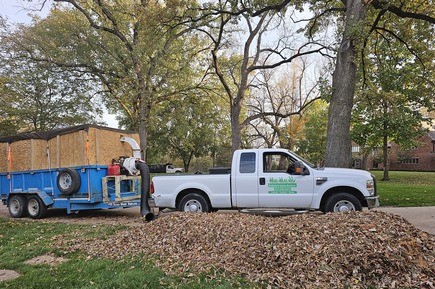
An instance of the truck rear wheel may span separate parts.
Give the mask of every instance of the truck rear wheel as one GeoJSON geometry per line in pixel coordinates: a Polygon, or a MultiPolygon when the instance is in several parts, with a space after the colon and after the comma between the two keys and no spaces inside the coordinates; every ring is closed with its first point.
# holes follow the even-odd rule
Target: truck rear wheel
{"type": "Polygon", "coordinates": [[[81,183],[80,175],[78,173],[75,169],[65,168],[61,170],[60,171],[57,177],[57,185],[60,192],[66,195],[70,195],[75,193],[79,190],[81,183]]]}
{"type": "Polygon", "coordinates": [[[8,209],[9,209],[9,214],[14,218],[20,218],[26,215],[26,209],[27,199],[25,196],[21,195],[14,195],[10,197],[8,209]]]}
{"type": "Polygon", "coordinates": [[[338,193],[328,197],[330,198],[326,201],[323,212],[335,212],[356,211],[360,211],[362,210],[362,206],[359,200],[354,196],[348,193],[338,193]]]}
{"type": "Polygon", "coordinates": [[[181,199],[179,206],[179,210],[185,212],[210,212],[211,208],[207,201],[202,195],[195,193],[189,193],[181,199]]]}
{"type": "Polygon", "coordinates": [[[27,206],[27,211],[29,215],[32,219],[38,219],[42,218],[46,215],[47,209],[47,208],[43,201],[37,196],[33,196],[29,198],[27,206]]]}

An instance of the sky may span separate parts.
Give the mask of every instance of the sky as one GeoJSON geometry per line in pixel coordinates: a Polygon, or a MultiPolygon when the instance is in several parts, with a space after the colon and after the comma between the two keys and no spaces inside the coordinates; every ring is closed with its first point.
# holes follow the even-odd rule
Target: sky
{"type": "MultiPolygon", "coordinates": [[[[46,1],[47,3],[40,12],[41,6],[37,4],[42,1],[34,0],[32,3],[27,0],[0,0],[0,15],[7,18],[10,22],[15,23],[30,23],[31,19],[30,14],[35,14],[43,17],[47,15],[49,11],[51,2],[50,0],[46,1]]],[[[109,127],[118,128],[118,123],[115,118],[115,116],[105,113],[103,116],[104,121],[106,122],[109,127]]]]}
{"type": "MultiPolygon", "coordinates": [[[[37,1],[30,2],[27,0],[0,0],[0,14],[7,17],[11,21],[15,23],[29,23],[31,19],[29,13],[37,14],[43,17],[48,13],[50,5],[44,5],[42,11],[38,11],[42,8],[41,7],[40,1],[36,0],[37,1]]],[[[48,4],[51,2],[47,1],[48,4]]]]}

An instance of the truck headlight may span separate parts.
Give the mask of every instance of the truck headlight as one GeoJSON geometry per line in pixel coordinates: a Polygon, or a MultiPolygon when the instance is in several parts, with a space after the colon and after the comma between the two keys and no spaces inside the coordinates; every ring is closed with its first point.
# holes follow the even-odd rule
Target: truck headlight
{"type": "Polygon", "coordinates": [[[366,182],[366,186],[368,193],[369,191],[370,196],[374,196],[375,194],[375,183],[373,179],[371,180],[367,180],[366,182]]]}

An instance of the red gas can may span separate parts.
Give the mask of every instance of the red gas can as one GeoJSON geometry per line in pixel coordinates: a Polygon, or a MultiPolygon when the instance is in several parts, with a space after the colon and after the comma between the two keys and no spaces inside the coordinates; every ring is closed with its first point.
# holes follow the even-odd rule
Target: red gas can
{"type": "Polygon", "coordinates": [[[107,175],[112,176],[120,175],[120,165],[118,164],[111,164],[113,165],[108,165],[108,171],[107,175]]]}

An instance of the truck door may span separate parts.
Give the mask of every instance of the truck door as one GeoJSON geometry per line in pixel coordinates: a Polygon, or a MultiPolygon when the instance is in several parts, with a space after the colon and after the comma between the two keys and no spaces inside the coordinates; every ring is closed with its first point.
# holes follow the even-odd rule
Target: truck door
{"type": "Polygon", "coordinates": [[[253,208],[258,207],[258,184],[257,180],[258,178],[257,165],[258,161],[256,152],[242,152],[237,162],[239,163],[235,167],[236,171],[231,174],[236,177],[232,178],[233,195],[233,201],[235,199],[235,203],[234,205],[240,208],[253,208]]]}
{"type": "Polygon", "coordinates": [[[313,180],[313,174],[307,175],[301,175],[291,170],[292,165],[297,160],[284,152],[264,152],[262,158],[262,168],[258,176],[257,185],[259,185],[259,207],[292,208],[308,208],[311,204],[313,196],[313,191],[314,187],[313,180]]]}

